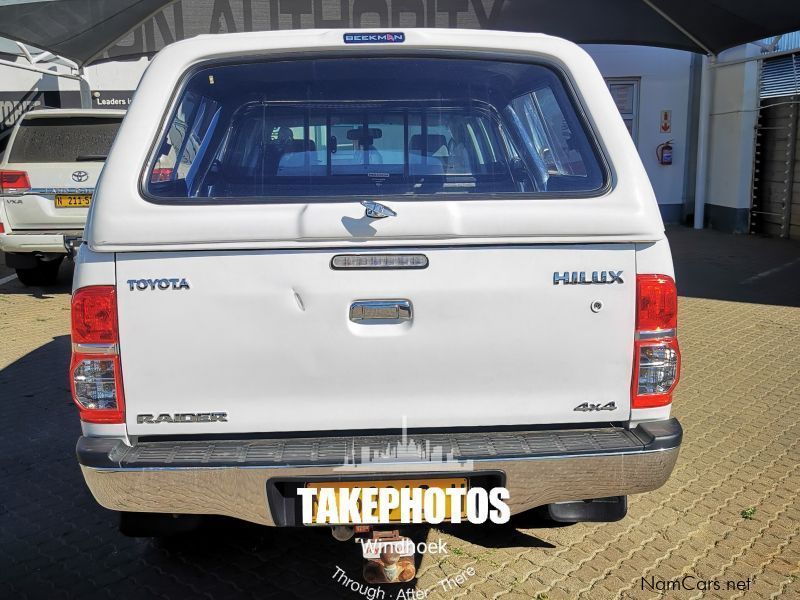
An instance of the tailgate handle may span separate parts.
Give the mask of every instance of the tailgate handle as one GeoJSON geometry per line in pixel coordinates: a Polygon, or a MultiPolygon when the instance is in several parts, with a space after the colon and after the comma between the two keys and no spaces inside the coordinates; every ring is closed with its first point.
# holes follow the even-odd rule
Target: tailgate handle
{"type": "Polygon", "coordinates": [[[410,321],[412,318],[412,308],[410,300],[361,300],[353,302],[350,307],[349,316],[350,320],[354,322],[375,321],[410,321]]]}

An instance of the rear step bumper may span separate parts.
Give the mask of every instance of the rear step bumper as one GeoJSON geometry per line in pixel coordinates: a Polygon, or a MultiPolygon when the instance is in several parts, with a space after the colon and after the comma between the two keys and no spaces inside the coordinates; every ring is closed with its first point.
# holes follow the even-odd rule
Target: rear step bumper
{"type": "Polygon", "coordinates": [[[50,254],[67,254],[69,249],[67,243],[75,240],[79,242],[83,235],[83,230],[22,230],[0,235],[0,250],[7,253],[33,253],[38,252],[50,254]]]}
{"type": "Polygon", "coordinates": [[[631,430],[614,427],[486,433],[429,433],[404,436],[323,437],[234,441],[184,441],[144,442],[129,446],[117,439],[81,437],[76,449],[85,480],[97,501],[104,507],[120,511],[226,515],[265,525],[295,525],[287,520],[278,487],[285,488],[286,482],[341,479],[367,480],[424,477],[447,474],[480,481],[491,475],[510,492],[509,506],[513,515],[549,503],[634,494],[653,490],[663,485],[672,472],[682,439],[682,429],[676,418],[663,421],[644,423],[631,430]]]}

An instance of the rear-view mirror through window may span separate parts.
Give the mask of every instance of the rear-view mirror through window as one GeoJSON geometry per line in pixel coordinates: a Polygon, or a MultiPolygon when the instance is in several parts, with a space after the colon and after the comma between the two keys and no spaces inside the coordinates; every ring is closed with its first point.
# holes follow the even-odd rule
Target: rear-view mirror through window
{"type": "Polygon", "coordinates": [[[303,199],[322,201],[354,196],[469,197],[512,195],[595,194],[605,186],[605,171],[590,135],[560,77],[552,68],[536,64],[463,59],[409,58],[339,58],[280,61],[209,67],[196,71],[185,85],[148,169],[145,187],[149,196],[165,199],[251,199],[270,203],[303,199]]]}

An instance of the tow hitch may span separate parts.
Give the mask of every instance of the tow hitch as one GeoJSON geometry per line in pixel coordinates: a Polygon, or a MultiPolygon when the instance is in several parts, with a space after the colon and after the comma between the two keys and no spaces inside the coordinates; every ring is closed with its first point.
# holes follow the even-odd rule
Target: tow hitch
{"type": "Polygon", "coordinates": [[[332,531],[333,536],[340,541],[347,541],[356,535],[356,542],[360,544],[363,557],[365,561],[362,574],[365,581],[370,584],[404,583],[411,580],[416,576],[415,555],[416,551],[414,542],[409,538],[400,535],[398,530],[384,531],[373,531],[371,526],[333,526],[332,531]]]}
{"type": "Polygon", "coordinates": [[[78,249],[81,244],[83,239],[83,235],[78,236],[64,235],[64,245],[67,255],[70,260],[74,259],[78,249]]]}

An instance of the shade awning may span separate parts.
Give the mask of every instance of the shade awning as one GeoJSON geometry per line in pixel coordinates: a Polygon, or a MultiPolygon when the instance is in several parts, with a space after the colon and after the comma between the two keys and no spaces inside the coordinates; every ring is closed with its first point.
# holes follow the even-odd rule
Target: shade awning
{"type": "Polygon", "coordinates": [[[155,52],[171,41],[208,33],[302,28],[411,27],[454,27],[538,32],[555,35],[580,43],[637,44],[716,54],[732,46],[800,29],[800,3],[781,0],[564,0],[369,0],[181,0],[0,0],[0,36],[29,44],[83,64],[99,60],[140,56],[155,52]]]}

